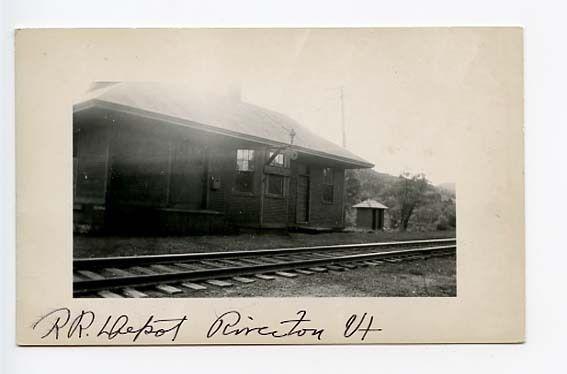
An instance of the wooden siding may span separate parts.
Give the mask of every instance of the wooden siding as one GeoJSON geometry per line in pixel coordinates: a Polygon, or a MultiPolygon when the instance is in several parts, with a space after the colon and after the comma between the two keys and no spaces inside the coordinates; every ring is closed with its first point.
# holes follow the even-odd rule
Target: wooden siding
{"type": "Polygon", "coordinates": [[[311,166],[310,179],[311,180],[310,219],[309,225],[315,227],[340,228],[344,226],[343,213],[343,200],[344,178],[344,169],[334,168],[333,197],[333,203],[328,203],[323,201],[323,167],[317,166],[311,166]]]}
{"type": "Polygon", "coordinates": [[[259,154],[263,151],[260,146],[247,143],[235,142],[231,142],[224,145],[227,157],[222,164],[226,182],[225,186],[227,199],[225,201],[226,206],[225,211],[229,220],[238,226],[251,227],[258,227],[260,220],[260,199],[262,184],[262,158],[259,154]],[[254,163],[253,186],[251,192],[244,192],[238,191],[235,187],[235,181],[237,173],[236,166],[236,157],[238,149],[253,149],[255,152],[254,163]]]}
{"type": "Polygon", "coordinates": [[[74,162],[76,165],[74,178],[74,190],[75,202],[84,203],[104,204],[107,179],[108,140],[109,136],[108,128],[101,126],[95,126],[88,128],[84,128],[74,133],[77,151],[74,162]]]}
{"type": "MultiPolygon", "coordinates": [[[[269,150],[268,146],[218,135],[206,134],[197,130],[160,125],[149,119],[138,118],[128,114],[108,112],[89,117],[90,123],[82,121],[77,137],[77,162],[75,203],[96,203],[103,208],[97,215],[107,220],[109,225],[119,225],[119,221],[133,217],[131,226],[142,225],[148,227],[164,225],[173,227],[172,231],[183,231],[182,227],[200,229],[206,226],[219,228],[223,226],[216,212],[234,225],[246,227],[278,228],[293,227],[299,225],[317,228],[340,228],[344,227],[343,208],[344,170],[329,160],[300,157],[290,163],[290,168],[266,166],[269,150]],[[235,189],[236,167],[237,149],[255,149],[253,185],[252,192],[240,192],[235,189]],[[304,222],[298,215],[297,200],[299,174],[305,181],[308,174],[308,221],[304,222]],[[333,202],[323,202],[323,167],[334,167],[333,202]],[[284,178],[284,195],[268,194],[267,177],[274,174],[284,178]],[[207,221],[201,225],[198,219],[207,221]],[[135,217],[144,217],[143,222],[135,217]]],[[[92,210],[88,207],[77,207],[77,216],[85,221],[92,210]]],[[[299,215],[306,217],[305,190],[299,215]]]]}
{"type": "Polygon", "coordinates": [[[156,137],[151,134],[121,125],[112,145],[111,152],[111,178],[108,192],[111,204],[151,206],[156,207],[164,207],[168,205],[169,161],[170,156],[169,143],[167,139],[156,137]]]}
{"type": "Polygon", "coordinates": [[[383,230],[384,226],[384,209],[356,208],[356,226],[359,228],[375,230],[383,230]],[[375,218],[373,217],[375,214],[375,218]]]}
{"type": "Polygon", "coordinates": [[[356,226],[360,228],[368,229],[372,229],[372,218],[373,210],[371,209],[357,209],[356,212],[356,226]]]}

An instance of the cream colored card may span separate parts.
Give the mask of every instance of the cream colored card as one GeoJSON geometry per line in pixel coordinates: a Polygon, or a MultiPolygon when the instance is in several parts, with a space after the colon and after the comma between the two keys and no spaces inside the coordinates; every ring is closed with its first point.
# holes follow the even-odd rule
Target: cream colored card
{"type": "MultiPolygon", "coordinates": [[[[523,32],[521,28],[474,28],[229,29],[25,29],[16,32],[17,239],[17,343],[25,345],[234,344],[501,343],[524,342],[523,32]],[[434,258],[412,260],[407,274],[396,273],[396,261],[382,263],[383,270],[358,261],[352,268],[322,264],[326,274],[303,274],[292,268],[293,280],[279,274],[274,281],[255,279],[254,287],[230,278],[232,292],[201,279],[195,282],[210,288],[202,293],[185,288],[181,296],[154,290],[157,283],[134,288],[153,297],[100,298],[102,288],[84,297],[73,291],[78,279],[87,282],[92,276],[77,273],[73,258],[90,253],[74,251],[74,232],[90,242],[110,237],[109,243],[123,243],[120,251],[109,245],[92,251],[93,256],[109,255],[149,255],[153,244],[171,240],[179,254],[184,236],[174,235],[151,239],[138,234],[96,232],[99,218],[114,212],[112,229],[131,221],[153,228],[165,221],[183,231],[188,246],[201,242],[200,252],[213,248],[215,242],[242,244],[241,237],[216,224],[239,225],[254,233],[254,249],[275,247],[268,242],[279,234],[301,246],[344,244],[359,237],[399,238],[394,209],[389,214],[384,232],[368,234],[363,221],[345,202],[344,171],[372,167],[379,173],[424,172],[433,183],[453,182],[456,187],[456,253],[451,295],[426,291],[436,267],[416,273],[423,282],[415,285],[411,267],[434,258]],[[143,127],[145,136],[111,132],[93,138],[110,143],[102,158],[75,156],[73,138],[93,119],[143,127]],[[189,137],[192,151],[202,142],[213,161],[191,165],[182,170],[200,170],[207,177],[174,184],[178,138],[189,137]],[[139,202],[160,204],[122,216],[109,207],[137,196],[139,202]],[[150,163],[137,165],[137,175],[117,172],[120,164],[134,163],[157,149],[150,160],[165,160],[162,168],[150,163]],[[346,229],[349,233],[280,234],[289,230],[346,229]],[[224,94],[239,102],[218,107],[210,97],[224,94]],[[169,139],[155,149],[143,144],[158,141],[166,122],[169,139]],[[191,234],[207,221],[208,241],[191,234]],[[381,292],[385,286],[405,288],[409,293],[381,292]],[[230,167],[223,170],[222,161],[221,142],[230,167]],[[374,282],[370,293],[357,279],[374,282]],[[116,188],[112,198],[95,191],[116,188]],[[80,200],[75,189],[80,185],[86,191],[80,200]],[[116,192],[118,178],[126,189],[116,192]],[[199,180],[197,193],[189,189],[199,180]],[[310,186],[304,196],[297,191],[310,186]],[[164,189],[151,183],[164,182],[164,189]]],[[[421,237],[415,216],[410,230],[400,238],[421,237]]],[[[124,289],[110,286],[106,295],[128,296],[124,289]]],[[[370,229],[380,229],[384,219],[375,214],[370,229]]],[[[180,289],[179,283],[165,280],[161,282],[180,289]]],[[[116,262],[109,262],[104,269],[119,267],[116,262]]]]}

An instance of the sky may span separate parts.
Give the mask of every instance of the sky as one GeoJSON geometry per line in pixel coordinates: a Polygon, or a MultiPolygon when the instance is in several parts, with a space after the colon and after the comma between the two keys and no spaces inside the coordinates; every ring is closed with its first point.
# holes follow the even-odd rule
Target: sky
{"type": "Polygon", "coordinates": [[[517,88],[516,73],[505,67],[517,48],[498,29],[418,28],[383,29],[196,29],[153,33],[151,42],[132,33],[124,32],[120,37],[134,48],[126,50],[103,44],[90,51],[88,42],[79,58],[86,55],[93,64],[79,66],[90,76],[107,81],[154,81],[184,83],[197,90],[225,94],[239,87],[244,101],[274,110],[290,116],[315,133],[337,144],[342,144],[341,127],[340,86],[344,94],[344,110],[348,150],[375,164],[375,171],[397,175],[403,172],[423,173],[435,184],[457,182],[456,175],[469,167],[473,153],[494,151],[490,146],[498,133],[472,131],[480,127],[507,123],[515,112],[507,104],[517,88]],[[466,156],[463,149],[474,145],[474,151],[466,156]],[[156,53],[155,48],[168,52],[156,53]]]}
{"type": "Polygon", "coordinates": [[[289,115],[314,132],[337,144],[342,145],[340,99],[340,86],[344,94],[344,110],[348,149],[375,164],[375,170],[395,175],[405,172],[424,173],[434,183],[453,182],[459,150],[453,139],[462,129],[462,114],[454,103],[462,91],[468,68],[477,54],[478,34],[457,33],[435,30],[424,32],[415,29],[397,30],[343,30],[318,29],[314,30],[268,30],[251,34],[239,33],[206,38],[209,43],[200,46],[197,65],[199,74],[194,71],[187,77],[195,85],[198,81],[209,90],[228,92],[239,86],[243,100],[289,115]]]}

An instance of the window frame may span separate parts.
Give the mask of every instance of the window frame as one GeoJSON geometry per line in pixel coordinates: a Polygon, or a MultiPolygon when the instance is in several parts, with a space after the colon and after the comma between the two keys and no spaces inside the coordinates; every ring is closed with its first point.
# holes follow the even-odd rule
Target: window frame
{"type": "Polygon", "coordinates": [[[235,166],[235,170],[242,172],[254,172],[256,169],[255,165],[256,155],[256,150],[247,148],[236,148],[235,166]],[[240,164],[239,161],[246,162],[247,168],[240,168],[240,164]],[[246,157],[239,157],[239,152],[242,151],[243,156],[246,150],[246,157]]]}
{"type": "Polygon", "coordinates": [[[257,150],[249,148],[237,148],[235,153],[234,176],[234,181],[232,191],[237,194],[241,195],[250,196],[254,196],[256,189],[255,182],[256,164],[257,150]],[[236,182],[240,175],[248,175],[251,180],[250,186],[250,190],[243,190],[239,189],[239,184],[236,182]],[[241,168],[245,161],[247,168],[241,168]],[[244,157],[239,157],[240,150],[242,155],[247,155],[244,157]]]}
{"type": "MultiPolygon", "coordinates": [[[[288,156],[284,153],[280,151],[276,157],[268,164],[268,166],[273,167],[285,169],[289,169],[290,167],[290,160],[288,156]],[[281,156],[282,163],[276,163],[276,160],[281,156]]],[[[268,155],[267,160],[269,160],[276,151],[277,150],[268,150],[268,155]]]]}
{"type": "Polygon", "coordinates": [[[287,194],[286,181],[286,176],[284,175],[272,173],[266,173],[265,194],[267,196],[273,198],[278,198],[283,199],[285,198],[287,194]],[[281,182],[282,192],[281,194],[275,194],[271,192],[270,191],[270,179],[274,177],[279,178],[281,178],[281,182]]]}

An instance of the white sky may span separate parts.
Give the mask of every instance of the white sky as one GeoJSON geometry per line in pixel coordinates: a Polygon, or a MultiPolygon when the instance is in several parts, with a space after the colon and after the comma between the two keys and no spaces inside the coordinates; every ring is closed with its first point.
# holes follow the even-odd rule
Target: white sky
{"type": "MultiPolygon", "coordinates": [[[[514,112],[503,106],[516,87],[513,72],[506,71],[507,58],[515,46],[508,44],[489,30],[443,28],[407,29],[230,29],[178,31],[184,43],[182,48],[175,34],[164,35],[160,40],[165,45],[172,45],[166,56],[155,52],[153,48],[143,48],[145,41],[133,38],[128,42],[141,46],[134,60],[141,64],[139,70],[127,63],[113,65],[116,77],[104,75],[105,80],[158,81],[185,83],[198,90],[226,93],[235,86],[241,86],[243,100],[289,115],[316,133],[341,145],[341,120],[338,88],[343,86],[348,149],[375,164],[375,170],[396,175],[405,171],[425,173],[433,183],[455,182],[457,171],[468,168],[462,150],[472,129],[480,124],[488,126],[484,114],[499,113],[499,117],[489,117],[490,121],[505,123],[514,112]],[[170,68],[163,70],[164,58],[170,68]]],[[[89,58],[130,62],[128,52],[107,47],[89,58]]],[[[485,146],[490,139],[475,139],[485,146]]],[[[493,137],[489,131],[484,137],[493,137]]]]}
{"type": "Polygon", "coordinates": [[[447,98],[459,95],[468,64],[475,55],[477,40],[462,33],[457,37],[450,32],[408,30],[404,32],[383,29],[378,32],[367,30],[317,30],[271,31],[262,37],[258,32],[251,39],[231,35],[231,45],[220,37],[207,53],[213,55],[199,76],[209,89],[217,85],[220,90],[241,84],[243,100],[285,113],[320,135],[341,145],[341,120],[338,87],[343,86],[348,149],[375,164],[375,170],[396,175],[404,171],[424,172],[433,183],[452,182],[458,151],[451,140],[460,115],[443,103],[447,98]]]}

